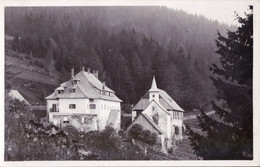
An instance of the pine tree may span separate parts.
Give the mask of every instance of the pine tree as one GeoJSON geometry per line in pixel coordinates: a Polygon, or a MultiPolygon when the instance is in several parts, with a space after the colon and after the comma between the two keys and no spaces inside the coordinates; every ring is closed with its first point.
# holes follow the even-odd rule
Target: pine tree
{"type": "Polygon", "coordinates": [[[199,125],[202,131],[202,134],[196,133],[189,128],[188,129],[189,138],[192,146],[196,154],[206,159],[252,159],[253,155],[253,127],[252,118],[253,114],[252,103],[252,87],[253,53],[253,9],[250,5],[250,13],[246,14],[246,18],[244,18],[237,16],[238,22],[241,24],[235,32],[228,31],[227,33],[228,37],[224,37],[218,31],[218,37],[216,41],[217,50],[216,53],[220,55],[220,62],[218,65],[214,64],[209,68],[213,73],[211,77],[212,81],[218,92],[217,99],[219,101],[212,101],[212,105],[218,117],[213,118],[208,116],[202,111],[200,115],[198,115],[199,125]]]}

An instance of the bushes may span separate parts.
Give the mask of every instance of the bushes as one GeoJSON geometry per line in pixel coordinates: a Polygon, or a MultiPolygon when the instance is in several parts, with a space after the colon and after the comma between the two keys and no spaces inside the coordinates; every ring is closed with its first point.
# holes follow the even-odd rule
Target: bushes
{"type": "Polygon", "coordinates": [[[29,64],[34,65],[39,67],[44,68],[44,61],[41,59],[37,59],[33,60],[31,59],[29,63],[29,64]]]}
{"type": "Polygon", "coordinates": [[[132,105],[130,104],[122,104],[122,110],[124,113],[131,114],[132,110],[132,105]]]}
{"type": "Polygon", "coordinates": [[[72,145],[68,143],[69,141],[67,137],[63,135],[56,134],[52,134],[52,131],[46,127],[42,124],[35,122],[36,119],[32,111],[28,110],[27,106],[22,102],[15,100],[13,100],[6,96],[6,104],[5,117],[5,160],[8,161],[38,160],[54,160],[75,159],[79,158],[74,156],[75,151],[73,150],[72,145]],[[7,108],[11,105],[12,107],[7,108]]]}
{"type": "Polygon", "coordinates": [[[35,65],[39,67],[44,68],[44,65],[43,60],[35,60],[34,62],[34,66],[35,65]]]}
{"type": "Polygon", "coordinates": [[[121,129],[125,130],[132,122],[132,117],[130,116],[125,116],[121,115],[121,129]]]}
{"type": "MultiPolygon", "coordinates": [[[[22,103],[16,102],[15,107],[16,108],[15,112],[11,112],[9,108],[6,108],[5,115],[5,161],[43,160],[118,160],[142,160],[147,159],[142,150],[136,146],[133,146],[132,143],[128,143],[123,141],[113,128],[107,127],[102,131],[79,132],[72,127],[68,127],[63,130],[45,122],[46,123],[38,123],[30,110],[26,110],[22,103]]],[[[9,106],[15,104],[7,98],[5,103],[9,106]]],[[[149,132],[144,132],[144,137],[150,134],[149,132]]]]}
{"type": "Polygon", "coordinates": [[[18,100],[19,99],[9,99],[8,102],[8,106],[6,106],[10,112],[17,112],[29,110],[30,107],[26,104],[26,102],[18,100]]]}
{"type": "Polygon", "coordinates": [[[82,134],[82,138],[81,140],[84,145],[100,150],[104,151],[117,150],[119,149],[121,142],[120,138],[113,128],[108,126],[102,131],[92,131],[82,134]]]}
{"type": "Polygon", "coordinates": [[[139,124],[134,124],[129,131],[129,135],[133,138],[144,142],[150,145],[155,145],[157,141],[157,135],[155,133],[151,133],[151,131],[149,130],[144,130],[142,126],[139,124]]]}

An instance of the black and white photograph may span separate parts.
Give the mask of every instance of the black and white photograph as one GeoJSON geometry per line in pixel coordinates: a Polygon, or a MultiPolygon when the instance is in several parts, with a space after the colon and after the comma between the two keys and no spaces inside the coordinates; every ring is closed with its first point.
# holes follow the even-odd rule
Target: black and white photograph
{"type": "Polygon", "coordinates": [[[258,102],[253,96],[255,92],[255,60],[255,26],[256,22],[255,13],[260,4],[255,1],[198,1],[194,3],[190,1],[167,1],[163,3],[131,3],[125,0],[122,6],[120,3],[66,4],[50,4],[23,3],[6,5],[2,8],[3,18],[3,62],[2,72],[3,76],[3,120],[3,162],[9,165],[17,162],[37,165],[43,162],[74,162],[83,165],[93,162],[102,162],[103,166],[108,162],[134,162],[155,163],[158,165],[162,162],[172,165],[176,162],[180,165],[183,161],[198,162],[230,160],[242,162],[234,165],[240,165],[246,162],[260,166],[255,136],[259,137],[259,129],[255,128],[256,113],[254,105],[258,102]]]}

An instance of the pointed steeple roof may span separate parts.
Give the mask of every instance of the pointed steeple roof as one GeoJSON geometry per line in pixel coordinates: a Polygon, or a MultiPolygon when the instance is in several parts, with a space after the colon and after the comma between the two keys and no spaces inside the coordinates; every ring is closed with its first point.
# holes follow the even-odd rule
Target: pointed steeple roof
{"type": "Polygon", "coordinates": [[[157,84],[156,83],[155,76],[153,76],[153,78],[151,88],[149,91],[158,91],[157,84]]]}

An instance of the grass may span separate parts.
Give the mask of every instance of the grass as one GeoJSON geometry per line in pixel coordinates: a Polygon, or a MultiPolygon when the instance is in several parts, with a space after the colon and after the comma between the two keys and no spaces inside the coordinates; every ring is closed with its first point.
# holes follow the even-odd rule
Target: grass
{"type": "Polygon", "coordinates": [[[199,160],[200,158],[193,152],[192,147],[191,147],[188,139],[185,135],[182,141],[177,141],[176,144],[177,148],[175,152],[172,154],[177,157],[178,157],[179,160],[199,160]]]}
{"type": "Polygon", "coordinates": [[[30,60],[28,58],[29,56],[25,54],[19,53],[10,49],[7,49],[5,53],[5,85],[10,87],[11,89],[15,89],[19,91],[24,97],[27,101],[28,101],[33,105],[39,104],[43,106],[46,102],[44,98],[50,94],[55,88],[59,83],[58,78],[58,76],[52,77],[54,76],[50,76],[48,72],[43,68],[38,67],[29,63],[30,60]]]}

